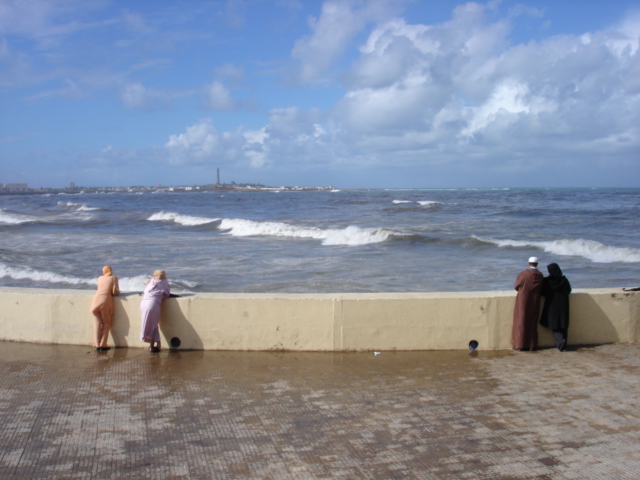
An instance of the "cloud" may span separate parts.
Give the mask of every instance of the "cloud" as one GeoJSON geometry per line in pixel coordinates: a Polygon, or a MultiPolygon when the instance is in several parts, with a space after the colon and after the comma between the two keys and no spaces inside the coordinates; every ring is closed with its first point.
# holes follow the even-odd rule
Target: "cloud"
{"type": "MultiPolygon", "coordinates": [[[[447,21],[427,22],[429,16],[411,17],[415,4],[402,16],[403,1],[331,0],[324,2],[317,17],[309,19],[308,34],[291,41],[282,35],[278,44],[289,40],[287,52],[296,65],[297,91],[271,84],[262,66],[278,64],[277,49],[269,50],[277,58],[216,57],[221,63],[231,58],[234,63],[207,64],[212,37],[205,31],[217,17],[198,23],[189,14],[173,23],[168,9],[151,16],[130,11],[102,14],[103,21],[83,22],[87,9],[100,7],[100,2],[85,4],[72,0],[0,3],[0,61],[4,69],[0,84],[4,88],[38,85],[37,89],[20,91],[23,99],[68,98],[87,99],[96,91],[111,92],[129,109],[151,112],[176,107],[184,115],[192,105],[178,101],[193,96],[195,107],[216,112],[215,117],[192,121],[166,138],[162,154],[152,149],[136,153],[141,164],[205,166],[214,163],[265,172],[340,171],[350,169],[373,177],[374,171],[390,172],[436,172],[472,183],[482,176],[487,183],[495,179],[539,178],[552,175],[596,183],[609,171],[628,183],[638,173],[640,145],[640,11],[629,11],[619,22],[601,30],[519,41],[526,33],[521,22],[541,33],[547,22],[541,10],[502,2],[467,3],[456,6],[447,21]],[[100,41],[76,50],[76,33],[94,28],[100,41]],[[191,26],[189,41],[180,59],[169,52],[191,26]],[[256,95],[256,99],[242,99],[244,91],[256,95]],[[33,17],[25,17],[28,5],[33,7],[33,17]],[[197,70],[187,70],[187,63],[198,64],[197,70]],[[164,44],[159,32],[171,37],[164,44]],[[67,49],[52,48],[66,42],[67,49]]],[[[253,22],[252,12],[243,1],[232,1],[216,13],[235,17],[234,28],[253,22]]],[[[95,158],[107,158],[104,151],[95,158]]],[[[412,182],[416,174],[406,173],[412,182]]]]}
{"type": "Polygon", "coordinates": [[[327,161],[325,140],[329,134],[322,125],[323,115],[316,109],[304,111],[295,107],[275,109],[270,112],[270,120],[267,126],[258,130],[253,130],[218,133],[211,118],[202,119],[194,125],[187,127],[184,133],[170,136],[164,147],[170,152],[172,162],[176,164],[197,165],[215,160],[240,167],[263,168],[275,165],[279,167],[312,165],[327,161]]]}
{"type": "Polygon", "coordinates": [[[212,123],[211,119],[202,119],[197,123],[187,128],[184,133],[170,136],[164,147],[169,151],[172,164],[205,164],[216,160],[224,163],[235,162],[242,162],[247,159],[244,152],[246,137],[239,131],[218,133],[212,123]]]}
{"type": "Polygon", "coordinates": [[[251,106],[252,101],[246,100],[238,100],[234,99],[231,89],[226,84],[231,84],[235,87],[240,87],[244,78],[244,73],[242,69],[229,63],[225,63],[215,69],[215,77],[212,82],[206,85],[204,89],[204,98],[202,106],[205,110],[222,111],[230,111],[245,108],[251,106]]]}
{"type": "Polygon", "coordinates": [[[410,25],[401,19],[394,19],[373,29],[360,49],[361,54],[345,77],[347,91],[331,113],[331,119],[343,133],[340,138],[345,144],[358,145],[359,152],[378,160],[383,148],[390,152],[387,162],[394,158],[418,165],[448,161],[471,165],[482,159],[488,169],[513,164],[513,158],[528,158],[531,165],[541,168],[563,158],[574,158],[573,165],[600,167],[602,157],[637,153],[640,143],[640,99],[638,95],[640,59],[632,44],[637,46],[640,30],[630,16],[616,29],[591,33],[588,37],[560,36],[524,45],[510,45],[509,38],[511,23],[508,17],[489,22],[485,5],[467,4],[456,8],[450,21],[433,25],[410,25]]]}
{"type": "Polygon", "coordinates": [[[619,24],[613,27],[610,37],[606,41],[608,48],[621,56],[626,54],[631,55],[636,55],[640,46],[640,10],[630,12],[619,24]]]}
{"type": "Polygon", "coordinates": [[[148,89],[139,83],[128,83],[120,90],[120,98],[127,109],[137,109],[150,112],[160,108],[169,108],[171,105],[171,96],[165,92],[148,89]]]}
{"type": "Polygon", "coordinates": [[[241,81],[244,77],[244,73],[242,69],[236,66],[229,63],[225,63],[219,67],[215,69],[216,77],[221,79],[237,81],[241,81]]]}
{"type": "MultiPolygon", "coordinates": [[[[158,10],[153,17],[129,10],[112,11],[113,5],[103,0],[27,0],[23,1],[0,1],[0,64],[3,68],[0,86],[17,90],[29,88],[33,91],[23,97],[29,100],[53,97],[88,98],[96,91],[110,90],[116,95],[129,98],[129,84],[136,85],[131,74],[153,66],[167,66],[172,62],[167,59],[176,42],[192,38],[175,32],[182,27],[181,22],[165,10],[158,10]]],[[[173,97],[159,91],[147,92],[147,97],[173,97]]],[[[135,107],[133,103],[127,103],[128,108],[135,107]]]]}
{"type": "Polygon", "coordinates": [[[236,28],[240,28],[245,24],[246,20],[246,6],[244,0],[227,0],[226,3],[225,13],[225,17],[230,25],[236,28]]]}
{"type": "Polygon", "coordinates": [[[504,129],[518,120],[521,114],[526,115],[537,115],[543,112],[553,112],[557,107],[555,101],[542,97],[531,96],[528,85],[509,78],[507,78],[496,86],[487,100],[481,105],[477,107],[469,107],[462,111],[467,113],[467,126],[459,132],[461,138],[470,137],[486,128],[493,123],[500,123],[500,128],[504,129]]]}
{"type": "MultiPolygon", "coordinates": [[[[238,165],[287,171],[295,169],[366,169],[387,168],[430,169],[445,175],[448,169],[472,183],[482,176],[488,179],[529,178],[543,181],[550,170],[566,178],[597,182],[610,158],[637,170],[632,160],[640,150],[640,99],[637,76],[640,60],[631,44],[640,37],[627,20],[622,28],[596,32],[587,36],[555,36],[542,41],[514,45],[509,42],[513,16],[490,20],[484,5],[466,4],[455,9],[452,19],[436,25],[410,24],[398,17],[374,27],[359,48],[360,53],[344,76],[346,90],[342,98],[327,112],[312,108],[287,107],[271,109],[267,123],[259,130],[217,134],[211,120],[202,121],[167,142],[167,148],[181,153],[183,162],[199,162],[216,152],[238,165]]],[[[342,10],[349,17],[351,11],[332,4],[333,15],[342,10]]],[[[221,87],[218,99],[228,99],[228,91],[221,87]]],[[[323,19],[331,17],[325,6],[323,19]]]]}
{"type": "Polygon", "coordinates": [[[153,28],[149,25],[145,18],[140,13],[132,11],[126,10],[122,14],[122,18],[125,25],[129,30],[135,32],[139,34],[147,34],[153,32],[153,28]]]}
{"type": "MultiPolygon", "coordinates": [[[[444,176],[449,169],[472,183],[482,175],[488,179],[529,178],[543,182],[548,172],[582,181],[597,181],[607,169],[607,159],[615,158],[618,165],[634,168],[640,145],[639,23],[634,14],[609,29],[582,35],[557,36],[524,44],[512,44],[509,38],[518,14],[526,14],[545,22],[538,10],[514,9],[502,17],[487,13],[492,6],[470,3],[456,7],[450,20],[437,24],[410,24],[398,17],[376,24],[359,47],[359,54],[343,75],[345,94],[328,112],[316,108],[284,107],[271,109],[267,123],[260,129],[218,133],[211,119],[202,120],[179,135],[172,135],[165,146],[172,154],[173,162],[196,165],[215,156],[235,165],[283,172],[304,169],[369,169],[388,168],[429,169],[444,176]]],[[[375,16],[354,2],[326,2],[319,19],[312,22],[312,35],[297,42],[293,53],[303,61],[302,78],[308,81],[322,77],[348,43],[375,16]],[[308,57],[318,61],[304,61],[308,57]]],[[[209,89],[210,108],[227,109],[234,107],[230,92],[220,80],[214,80],[209,89]]],[[[216,73],[229,79],[240,76],[232,66],[226,66],[216,73]]]]}
{"type": "Polygon", "coordinates": [[[321,13],[318,18],[312,17],[308,19],[312,34],[295,42],[290,56],[300,64],[297,73],[298,80],[304,83],[320,79],[331,66],[344,53],[353,37],[360,32],[369,23],[389,17],[398,10],[396,5],[403,2],[396,2],[373,0],[364,2],[343,0],[325,1],[322,5],[321,13]]]}
{"type": "Polygon", "coordinates": [[[94,22],[83,22],[78,20],[80,12],[88,12],[100,7],[100,2],[76,0],[61,0],[54,2],[46,0],[30,0],[28,1],[6,1],[0,2],[0,35],[12,36],[17,35],[45,42],[53,37],[64,36],[88,28],[94,22]]]}
{"type": "Polygon", "coordinates": [[[234,102],[231,97],[229,89],[219,80],[215,80],[206,88],[206,97],[205,104],[206,108],[214,110],[230,110],[234,108],[234,102]]]}

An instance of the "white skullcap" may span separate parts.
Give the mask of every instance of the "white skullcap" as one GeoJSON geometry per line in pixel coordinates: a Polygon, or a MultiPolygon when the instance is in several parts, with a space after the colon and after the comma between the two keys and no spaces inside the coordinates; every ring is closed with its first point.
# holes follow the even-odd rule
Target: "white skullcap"
{"type": "Polygon", "coordinates": [[[539,259],[536,257],[530,257],[528,261],[528,263],[539,263],[539,259]]]}

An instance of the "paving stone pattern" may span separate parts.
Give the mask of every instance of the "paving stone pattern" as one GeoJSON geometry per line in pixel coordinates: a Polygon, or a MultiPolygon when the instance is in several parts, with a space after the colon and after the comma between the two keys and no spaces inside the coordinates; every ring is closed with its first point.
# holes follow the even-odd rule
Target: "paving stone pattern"
{"type": "Polygon", "coordinates": [[[640,479],[640,344],[612,345],[578,349],[562,353],[552,349],[529,353],[499,352],[392,352],[316,353],[164,351],[156,355],[140,349],[115,349],[103,354],[78,346],[50,346],[0,342],[0,479],[420,479],[640,479]]]}

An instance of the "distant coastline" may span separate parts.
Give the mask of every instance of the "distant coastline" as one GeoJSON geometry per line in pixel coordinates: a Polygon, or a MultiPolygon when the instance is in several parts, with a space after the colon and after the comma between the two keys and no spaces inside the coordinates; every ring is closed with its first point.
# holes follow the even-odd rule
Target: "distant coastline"
{"type": "Polygon", "coordinates": [[[62,188],[30,188],[25,184],[0,184],[0,194],[8,195],[33,194],[80,194],[103,193],[171,193],[216,192],[239,192],[272,191],[333,191],[337,188],[330,186],[313,186],[309,187],[289,186],[268,186],[260,184],[238,184],[233,182],[230,184],[211,184],[187,186],[166,186],[162,185],[152,186],[106,187],[85,187],[73,186],[62,188]]]}

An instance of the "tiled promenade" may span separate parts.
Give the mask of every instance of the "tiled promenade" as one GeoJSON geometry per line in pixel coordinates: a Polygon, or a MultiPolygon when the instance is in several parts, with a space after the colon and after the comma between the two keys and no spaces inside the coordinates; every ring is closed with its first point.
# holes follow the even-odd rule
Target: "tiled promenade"
{"type": "Polygon", "coordinates": [[[0,479],[376,479],[640,479],[640,344],[599,346],[562,353],[550,349],[532,353],[484,352],[472,356],[466,352],[336,353],[149,352],[136,349],[119,349],[100,354],[83,347],[34,345],[0,342],[0,479]]]}

